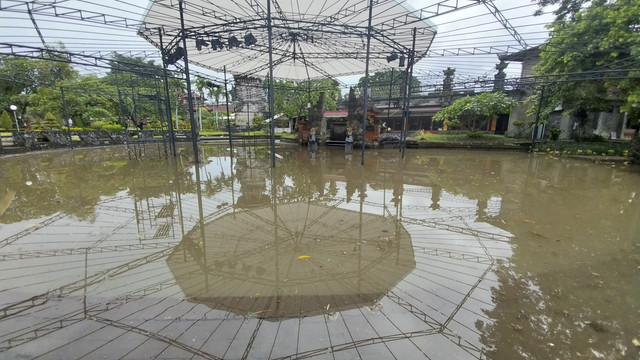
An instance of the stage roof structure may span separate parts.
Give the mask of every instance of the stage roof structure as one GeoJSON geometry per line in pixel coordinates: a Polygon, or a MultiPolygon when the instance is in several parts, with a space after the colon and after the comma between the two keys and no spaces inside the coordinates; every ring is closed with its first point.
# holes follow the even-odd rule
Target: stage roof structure
{"type": "MultiPolygon", "coordinates": [[[[364,72],[366,57],[367,24],[369,17],[369,0],[293,1],[271,1],[274,78],[293,81],[360,74],[364,72]]],[[[182,4],[189,62],[216,71],[226,70],[236,75],[264,78],[269,74],[268,14],[266,0],[234,1],[184,0],[182,4]]],[[[481,3],[477,1],[434,1],[418,10],[410,7],[405,0],[375,0],[372,7],[371,39],[369,71],[374,72],[400,66],[408,57],[412,47],[414,28],[416,33],[415,62],[426,56],[437,30],[430,18],[481,3]]],[[[151,3],[137,33],[160,49],[160,33],[162,34],[164,51],[171,53],[180,47],[181,30],[178,0],[159,0],[151,3]]]]}

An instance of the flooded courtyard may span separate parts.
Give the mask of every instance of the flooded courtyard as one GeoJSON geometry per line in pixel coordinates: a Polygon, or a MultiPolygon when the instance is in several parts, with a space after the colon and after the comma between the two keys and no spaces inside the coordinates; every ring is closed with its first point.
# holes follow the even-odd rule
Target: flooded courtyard
{"type": "Polygon", "coordinates": [[[279,148],[277,166],[272,170],[270,154],[263,146],[200,146],[200,164],[196,167],[186,148],[175,158],[166,158],[160,149],[148,148],[140,158],[119,147],[69,150],[0,158],[0,359],[607,359],[636,359],[640,354],[640,169],[525,153],[452,150],[408,150],[403,160],[397,149],[366,151],[365,167],[360,165],[360,152],[348,153],[339,148],[279,148]]]}

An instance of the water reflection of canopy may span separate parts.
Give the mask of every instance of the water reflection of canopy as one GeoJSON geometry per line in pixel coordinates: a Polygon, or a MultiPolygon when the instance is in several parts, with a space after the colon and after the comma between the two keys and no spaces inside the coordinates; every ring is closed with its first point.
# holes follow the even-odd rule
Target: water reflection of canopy
{"type": "Polygon", "coordinates": [[[314,315],[328,308],[332,311],[374,303],[416,266],[409,232],[391,218],[320,205],[292,203],[277,206],[276,212],[270,207],[228,214],[205,223],[203,228],[197,226],[189,232],[168,258],[169,266],[186,297],[196,302],[204,303],[213,308],[224,309],[243,315],[252,313],[267,318],[314,315]]]}

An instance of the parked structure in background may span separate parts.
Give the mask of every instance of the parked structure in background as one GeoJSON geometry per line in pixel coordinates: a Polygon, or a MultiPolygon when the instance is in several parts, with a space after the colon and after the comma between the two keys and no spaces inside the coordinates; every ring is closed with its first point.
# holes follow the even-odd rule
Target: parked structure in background
{"type": "MultiPolygon", "coordinates": [[[[625,114],[621,114],[619,110],[622,100],[611,96],[610,101],[610,111],[604,112],[593,112],[588,114],[588,122],[585,126],[580,127],[575,117],[563,115],[564,105],[559,103],[554,113],[550,117],[548,123],[540,125],[536,134],[538,140],[549,136],[549,131],[551,127],[561,130],[559,139],[570,139],[580,136],[589,136],[598,135],[608,139],[625,139],[629,140],[635,135],[635,130],[631,129],[625,114]]],[[[515,120],[530,124],[535,122],[535,116],[527,116],[527,112],[534,104],[524,104],[525,99],[534,93],[533,78],[538,75],[533,68],[540,60],[539,56],[541,51],[539,47],[534,47],[519,52],[499,57],[502,62],[521,62],[521,85],[518,90],[509,92],[519,104],[511,113],[509,118],[507,135],[516,136],[519,127],[514,125],[515,120]]]]}

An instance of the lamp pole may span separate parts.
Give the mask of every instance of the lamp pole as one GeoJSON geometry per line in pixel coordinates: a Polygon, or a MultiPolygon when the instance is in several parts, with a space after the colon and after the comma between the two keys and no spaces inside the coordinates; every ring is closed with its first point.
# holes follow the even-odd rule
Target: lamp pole
{"type": "Polygon", "coordinates": [[[16,126],[16,130],[19,131],[19,127],[17,118],[16,114],[17,106],[15,105],[10,105],[10,111],[11,109],[13,113],[16,126]]]}

